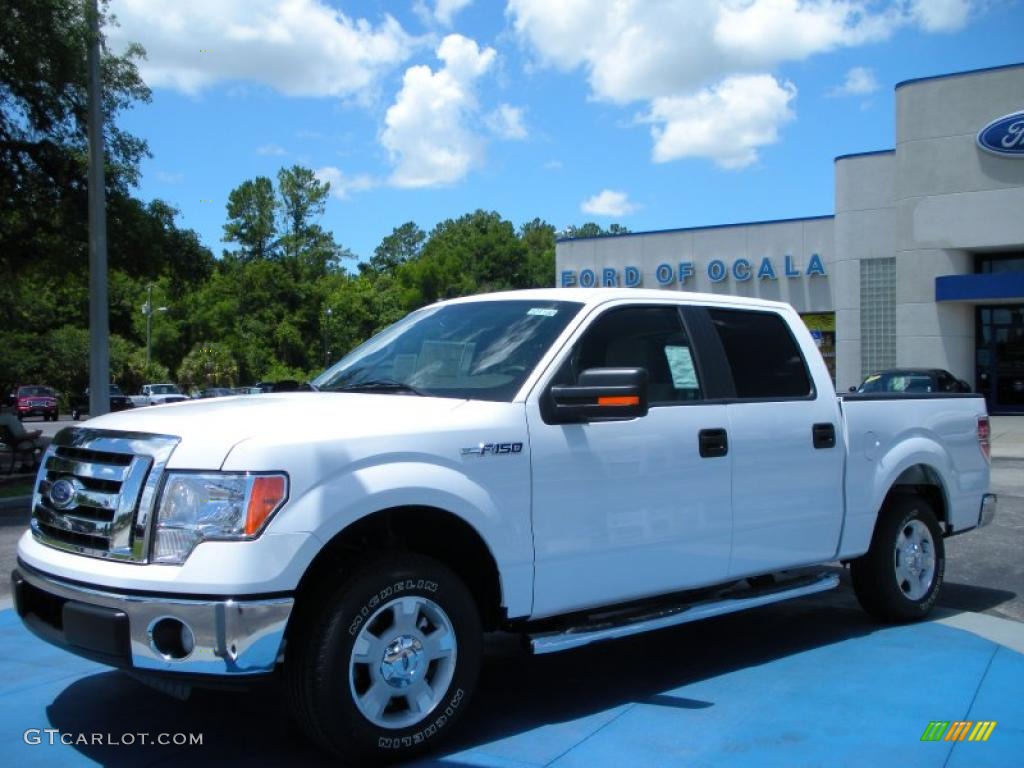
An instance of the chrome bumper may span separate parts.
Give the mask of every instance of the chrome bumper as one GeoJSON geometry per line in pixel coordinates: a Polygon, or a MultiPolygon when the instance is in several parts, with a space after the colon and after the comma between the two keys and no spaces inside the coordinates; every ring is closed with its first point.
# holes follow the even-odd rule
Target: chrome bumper
{"type": "Polygon", "coordinates": [[[66,582],[19,564],[12,577],[17,612],[28,628],[43,639],[76,654],[111,665],[133,669],[188,674],[231,676],[263,674],[273,670],[282,652],[283,636],[294,602],[292,597],[261,599],[182,599],[172,596],[122,594],[66,582]],[[187,627],[192,639],[166,653],[167,641],[181,625],[187,627]]]}
{"type": "Polygon", "coordinates": [[[978,527],[982,527],[991,523],[995,517],[997,506],[997,496],[994,494],[984,494],[979,513],[978,527]]]}

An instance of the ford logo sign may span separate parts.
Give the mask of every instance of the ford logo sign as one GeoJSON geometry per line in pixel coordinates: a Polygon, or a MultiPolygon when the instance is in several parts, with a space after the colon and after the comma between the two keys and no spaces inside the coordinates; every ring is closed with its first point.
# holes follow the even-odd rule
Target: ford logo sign
{"type": "Polygon", "coordinates": [[[48,496],[51,503],[57,509],[66,509],[74,504],[77,493],[76,483],[72,480],[67,478],[60,478],[53,483],[49,489],[48,496]]]}
{"type": "Polygon", "coordinates": [[[977,143],[980,148],[991,153],[1007,156],[1024,157],[1024,111],[1021,111],[996,119],[984,127],[977,136],[977,143]]]}

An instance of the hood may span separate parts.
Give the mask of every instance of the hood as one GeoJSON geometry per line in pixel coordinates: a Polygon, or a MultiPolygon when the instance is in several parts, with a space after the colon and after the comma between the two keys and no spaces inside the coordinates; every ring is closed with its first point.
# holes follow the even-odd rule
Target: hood
{"type": "Polygon", "coordinates": [[[168,466],[174,468],[211,469],[219,468],[232,448],[239,443],[253,437],[281,434],[282,438],[303,435],[311,440],[326,437],[353,437],[371,434],[396,433],[432,422],[443,425],[446,416],[467,401],[455,399],[393,394],[296,392],[218,398],[154,406],[107,414],[84,422],[83,426],[97,429],[153,433],[181,437],[168,466]]]}

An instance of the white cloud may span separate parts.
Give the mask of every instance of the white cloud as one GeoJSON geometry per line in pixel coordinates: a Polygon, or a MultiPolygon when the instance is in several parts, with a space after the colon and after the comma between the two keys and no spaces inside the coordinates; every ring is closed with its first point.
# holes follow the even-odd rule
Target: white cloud
{"type": "Polygon", "coordinates": [[[330,182],[330,193],[335,197],[341,200],[346,200],[349,196],[350,192],[366,190],[377,186],[378,182],[368,174],[362,174],[352,177],[345,175],[339,168],[332,166],[325,166],[315,170],[315,176],[322,182],[330,182]]]}
{"type": "Polygon", "coordinates": [[[115,48],[130,42],[141,42],[149,55],[139,68],[148,85],[195,93],[216,83],[238,81],[263,84],[289,96],[360,96],[375,85],[381,76],[408,59],[416,43],[389,14],[377,23],[349,17],[320,0],[112,0],[111,9],[120,25],[105,29],[109,43],[115,48]]]}
{"type": "Polygon", "coordinates": [[[639,208],[628,199],[628,195],[624,192],[606,189],[583,201],[580,206],[581,212],[592,215],[606,217],[617,217],[629,215],[639,208]]]}
{"type": "Polygon", "coordinates": [[[544,163],[543,168],[546,170],[554,171],[558,171],[562,170],[564,166],[563,162],[557,159],[553,159],[544,163]]]}
{"type": "Polygon", "coordinates": [[[703,89],[693,95],[656,98],[644,120],[652,123],[653,159],[657,162],[665,162],[687,157],[705,157],[713,159],[721,168],[734,169],[746,167],[758,159],[757,148],[778,141],[778,127],[795,117],[789,105],[796,94],[796,87],[790,82],[779,83],[772,75],[729,76],[713,87],[703,89]]]}
{"type": "MultiPolygon", "coordinates": [[[[583,70],[593,99],[619,104],[648,102],[651,116],[673,110],[739,76],[764,76],[784,62],[804,59],[833,50],[884,40],[903,27],[916,26],[932,32],[963,21],[965,16],[957,10],[969,0],[902,0],[884,6],[875,0],[686,0],[512,0],[508,0],[507,12],[516,35],[534,55],[538,63],[565,71],[583,70]]],[[[766,132],[774,136],[777,123],[766,132]]],[[[666,157],[674,153],[656,150],[666,157]]]]}
{"type": "Polygon", "coordinates": [[[484,141],[468,127],[479,110],[475,91],[476,81],[490,69],[497,54],[491,47],[481,49],[474,40],[453,33],[442,40],[436,53],[443,66],[436,71],[423,64],[406,69],[401,90],[385,114],[385,127],[379,138],[396,166],[389,181],[398,187],[423,187],[455,183],[482,161],[484,141]]]}
{"type": "Polygon", "coordinates": [[[832,96],[865,95],[873,93],[879,89],[879,85],[871,69],[857,66],[850,69],[847,73],[843,84],[835,87],[828,93],[832,96]]]}
{"type": "Polygon", "coordinates": [[[157,180],[165,184],[176,184],[181,183],[184,179],[184,174],[180,172],[173,172],[158,170],[155,174],[157,180]]]}
{"type": "Polygon", "coordinates": [[[912,15],[924,30],[931,32],[952,32],[961,28],[966,24],[973,3],[969,0],[913,0],[912,7],[912,15]]]}
{"type": "Polygon", "coordinates": [[[287,151],[282,147],[274,143],[270,143],[258,147],[256,151],[258,155],[267,156],[282,156],[287,155],[287,151]]]}
{"type": "Polygon", "coordinates": [[[485,124],[490,131],[501,138],[509,140],[522,140],[527,138],[528,132],[523,122],[524,109],[507,104],[502,104],[485,117],[485,124]]]}
{"type": "Polygon", "coordinates": [[[440,23],[447,27],[451,26],[455,15],[471,4],[473,0],[436,0],[433,16],[440,23]]]}

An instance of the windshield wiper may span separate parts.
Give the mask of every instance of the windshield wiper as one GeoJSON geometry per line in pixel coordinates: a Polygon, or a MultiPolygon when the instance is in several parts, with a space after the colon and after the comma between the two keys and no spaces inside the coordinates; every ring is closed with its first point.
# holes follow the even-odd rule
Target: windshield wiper
{"type": "Polygon", "coordinates": [[[374,392],[404,392],[414,394],[418,396],[427,396],[424,392],[409,384],[394,379],[382,378],[361,381],[336,388],[334,391],[345,392],[371,391],[374,392]]]}

